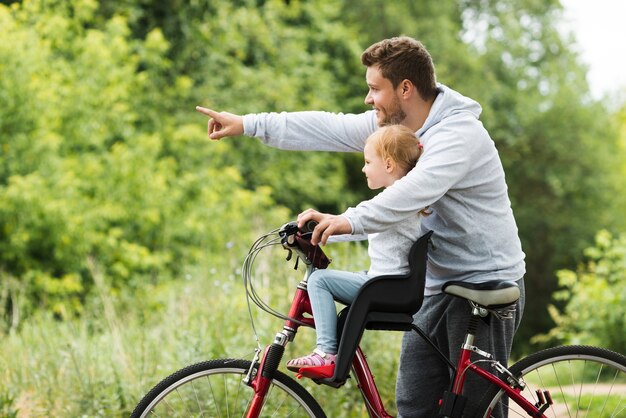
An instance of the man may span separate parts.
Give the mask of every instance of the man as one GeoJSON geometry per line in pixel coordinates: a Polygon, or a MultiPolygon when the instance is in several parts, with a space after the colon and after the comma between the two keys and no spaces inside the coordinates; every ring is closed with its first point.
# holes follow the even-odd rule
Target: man
{"type": "MultiPolygon", "coordinates": [[[[503,321],[492,318],[489,324],[480,324],[475,342],[482,350],[490,352],[502,363],[507,363],[513,335],[520,321],[524,302],[523,277],[525,270],[524,257],[508,196],[504,173],[495,145],[478,119],[482,109],[479,104],[436,82],[434,67],[430,55],[420,42],[408,37],[397,37],[373,44],[362,55],[369,90],[364,102],[374,109],[359,115],[319,112],[265,113],[240,116],[197,107],[197,111],[210,116],[207,133],[212,140],[239,134],[258,137],[267,145],[289,150],[363,151],[365,139],[380,126],[399,122],[415,131],[424,147],[422,156],[413,170],[371,200],[362,202],[341,215],[325,214],[309,209],[298,216],[300,225],[312,219],[319,222],[311,242],[325,244],[330,235],[375,233],[384,229],[386,225],[413,216],[426,207],[432,213],[422,220],[422,231],[434,230],[428,263],[424,304],[415,317],[415,323],[428,334],[446,355],[456,359],[466,330],[469,308],[466,301],[441,293],[443,283],[453,280],[480,283],[495,281],[512,281],[519,285],[522,294],[514,321],[503,321]]],[[[450,384],[449,369],[425,342],[413,333],[406,333],[403,340],[396,390],[399,417],[436,417],[440,397],[450,384]]],[[[465,386],[470,399],[479,399],[486,389],[485,383],[471,375],[465,386]]]]}

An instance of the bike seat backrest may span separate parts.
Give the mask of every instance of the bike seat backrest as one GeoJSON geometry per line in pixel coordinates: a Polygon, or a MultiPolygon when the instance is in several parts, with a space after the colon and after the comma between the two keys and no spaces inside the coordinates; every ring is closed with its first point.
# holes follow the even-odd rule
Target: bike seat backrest
{"type": "Polygon", "coordinates": [[[374,329],[407,330],[412,321],[412,317],[420,308],[423,301],[425,281],[428,245],[433,231],[429,231],[415,242],[412,246],[409,253],[409,273],[402,275],[388,275],[376,277],[367,281],[358,292],[353,302],[348,308],[340,338],[334,376],[328,381],[335,382],[345,382],[352,360],[365,328],[371,323],[374,329]]]}

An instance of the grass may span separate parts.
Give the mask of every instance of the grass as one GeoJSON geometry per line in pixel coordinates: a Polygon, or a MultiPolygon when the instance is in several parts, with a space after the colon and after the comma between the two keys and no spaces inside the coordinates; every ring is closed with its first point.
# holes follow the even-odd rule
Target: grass
{"type": "MultiPolygon", "coordinates": [[[[106,278],[99,275],[96,263],[91,270],[99,292],[87,303],[85,315],[77,321],[59,321],[44,313],[28,319],[16,332],[1,337],[0,342],[0,415],[22,417],[126,417],[145,393],[161,379],[183,366],[208,359],[225,357],[250,358],[257,343],[251,328],[239,269],[245,253],[233,250],[227,258],[222,257],[197,268],[183,278],[158,287],[147,287],[138,294],[113,294],[106,284],[106,278]]],[[[272,306],[285,310],[301,275],[284,262],[284,254],[271,251],[258,257],[255,284],[272,306]]],[[[380,390],[389,411],[394,413],[393,394],[401,334],[388,332],[383,339],[377,331],[365,335],[363,342],[380,390]]],[[[352,380],[338,390],[316,385],[303,379],[301,383],[307,387],[320,402],[330,417],[360,417],[365,415],[360,395],[352,380]]],[[[333,267],[341,269],[363,268],[367,263],[365,248],[357,245],[342,244],[328,249],[334,258],[333,267]]],[[[253,313],[261,345],[269,344],[276,332],[282,328],[282,321],[253,309],[253,313]]],[[[296,340],[286,351],[285,359],[308,352],[314,345],[314,331],[302,328],[296,340]]]]}
{"type": "MultiPolygon", "coordinates": [[[[134,293],[128,292],[116,293],[109,288],[95,260],[90,266],[97,292],[86,303],[84,316],[74,321],[58,321],[45,312],[30,318],[16,331],[0,338],[0,417],[127,417],[144,394],[162,379],[184,366],[206,360],[225,357],[251,359],[257,343],[250,321],[240,270],[247,249],[229,248],[219,257],[210,258],[204,266],[196,266],[181,277],[157,286],[147,285],[134,293]]],[[[285,313],[303,270],[293,271],[293,260],[286,264],[284,251],[276,247],[261,253],[255,264],[254,286],[266,302],[285,313]]],[[[361,345],[366,353],[387,412],[395,415],[394,390],[401,337],[400,333],[365,332],[361,345]]],[[[361,397],[352,378],[340,389],[319,386],[303,378],[300,383],[308,389],[330,417],[347,418],[367,416],[361,397]]],[[[361,269],[368,264],[365,248],[354,243],[328,246],[326,251],[334,258],[331,268],[350,270],[361,269]]],[[[282,320],[270,316],[253,307],[252,311],[260,344],[264,346],[271,343],[276,332],[282,329],[282,320]]],[[[284,366],[287,359],[308,353],[314,347],[315,335],[313,330],[301,327],[295,342],[288,346],[281,367],[286,374],[291,375],[284,366]]],[[[557,386],[557,381],[548,374],[541,377],[541,387],[557,386]]],[[[567,372],[577,376],[582,373],[592,379],[598,370],[572,370],[567,372]]],[[[609,411],[616,407],[609,405],[622,399],[608,398],[609,411]]],[[[601,410],[592,409],[590,416],[601,416],[601,410]]],[[[567,394],[563,402],[577,402],[567,394]]],[[[527,376],[528,383],[536,383],[533,376],[527,376]]],[[[611,376],[599,380],[609,382],[611,376]]],[[[592,402],[592,408],[602,407],[592,402]]]]}
{"type": "Polygon", "coordinates": [[[601,418],[618,416],[620,415],[615,415],[616,411],[626,414],[626,405],[624,405],[624,396],[618,393],[618,394],[608,396],[604,396],[599,400],[590,395],[584,395],[579,398],[574,396],[566,396],[566,400],[570,406],[570,410],[575,411],[578,409],[585,412],[580,414],[581,416],[601,418]]]}

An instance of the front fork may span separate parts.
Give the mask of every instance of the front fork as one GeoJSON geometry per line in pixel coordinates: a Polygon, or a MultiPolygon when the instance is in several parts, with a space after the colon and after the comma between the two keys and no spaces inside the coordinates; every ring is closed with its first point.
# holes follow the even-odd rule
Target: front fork
{"type": "Polygon", "coordinates": [[[276,371],[282,359],[287,344],[294,339],[297,330],[301,325],[314,326],[314,320],[310,317],[304,317],[305,313],[311,314],[311,308],[306,289],[306,282],[306,278],[299,284],[289,312],[288,317],[294,319],[287,319],[282,331],[277,333],[272,344],[263,350],[257,348],[250,368],[243,380],[243,383],[253,388],[254,395],[245,418],[255,418],[260,416],[265,399],[276,371]]]}
{"type": "Polygon", "coordinates": [[[246,415],[247,418],[254,418],[259,417],[262,410],[265,399],[276,371],[282,358],[288,339],[284,339],[284,343],[276,341],[282,341],[283,333],[278,333],[274,342],[263,351],[260,364],[256,366],[259,360],[260,349],[257,349],[251,366],[247,374],[243,380],[245,384],[253,388],[254,394],[250,406],[246,415]]]}

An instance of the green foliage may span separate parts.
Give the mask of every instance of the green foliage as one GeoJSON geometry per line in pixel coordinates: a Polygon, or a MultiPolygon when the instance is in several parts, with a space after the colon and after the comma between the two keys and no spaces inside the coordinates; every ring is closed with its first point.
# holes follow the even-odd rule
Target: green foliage
{"type": "Polygon", "coordinates": [[[526,345],[532,335],[553,326],[546,311],[551,293],[557,289],[555,270],[574,267],[582,252],[599,229],[619,230],[623,226],[619,196],[624,189],[618,166],[626,158],[626,154],[619,150],[615,119],[601,103],[591,100],[584,69],[574,51],[572,40],[560,34],[553,23],[563,15],[559,2],[539,2],[531,0],[522,2],[467,1],[461,3],[464,26],[461,38],[468,41],[472,52],[461,56],[464,61],[455,65],[450,73],[454,87],[479,101],[484,108],[482,120],[495,142],[502,158],[513,208],[527,258],[526,291],[526,313],[516,340],[518,349],[526,345]],[[467,68],[475,69],[468,74],[467,68]]]}
{"type": "Polygon", "coordinates": [[[554,22],[562,18],[562,8],[558,1],[499,1],[451,0],[435,2],[386,1],[380,0],[355,1],[345,0],[344,13],[348,21],[365,29],[360,34],[364,47],[383,38],[405,34],[421,40],[433,55],[438,75],[438,80],[475,99],[483,106],[482,120],[495,142],[503,160],[513,208],[527,257],[526,292],[526,313],[520,329],[517,347],[524,349],[532,335],[553,326],[546,311],[550,296],[557,287],[556,270],[574,267],[582,251],[599,229],[623,230],[624,187],[623,183],[626,148],[619,144],[618,129],[620,123],[604,104],[591,99],[586,79],[586,69],[574,51],[572,38],[561,34],[554,22]]]}
{"type": "MultiPolygon", "coordinates": [[[[440,81],[481,102],[483,119],[502,156],[513,205],[527,257],[527,309],[516,343],[517,355],[528,349],[529,337],[552,326],[545,309],[557,284],[556,269],[563,287],[552,311],[557,326],[550,335],[571,341],[609,342],[623,352],[623,284],[617,268],[623,268],[624,240],[601,236],[587,263],[572,271],[597,230],[624,231],[624,177],[626,173],[626,113],[610,114],[605,105],[590,98],[584,69],[572,48],[572,41],[555,30],[562,11],[558,1],[443,0],[439,2],[323,0],[236,0],[161,1],[30,0],[0,3],[0,266],[1,366],[9,386],[0,386],[0,414],[89,415],[126,416],[139,395],[158,378],[191,361],[233,353],[247,330],[231,316],[246,312],[236,279],[245,248],[268,225],[279,225],[305,206],[335,212],[370,196],[360,172],[361,155],[281,152],[240,137],[209,144],[205,131],[206,118],[193,111],[197,104],[237,113],[315,109],[360,113],[366,88],[359,56],[365,46],[385,37],[406,34],[421,39],[433,54],[440,81]]],[[[393,388],[397,354],[388,354],[374,368],[383,388],[393,388]]],[[[329,416],[360,416],[365,412],[343,407],[360,399],[354,390],[335,399],[329,416]]],[[[356,263],[346,268],[363,268],[362,248],[344,257],[356,263]]],[[[277,324],[264,321],[262,328],[270,340],[277,324]]],[[[275,301],[285,300],[289,287],[281,281],[284,293],[268,295],[275,301]]],[[[306,349],[294,348],[293,356],[310,349],[310,334],[306,349]]],[[[395,339],[384,352],[396,353],[395,339]]],[[[384,399],[392,403],[392,389],[384,399]]]]}
{"type": "MultiPolygon", "coordinates": [[[[266,111],[317,109],[340,111],[362,111],[362,78],[354,75],[363,74],[358,57],[362,48],[352,40],[355,35],[343,25],[339,7],[326,1],[296,2],[268,1],[261,7],[228,5],[218,10],[217,17],[212,19],[207,16],[195,28],[194,37],[185,40],[203,51],[197,59],[200,71],[199,89],[205,98],[200,101],[210,107],[244,113],[266,111]]],[[[313,206],[326,210],[337,211],[358,200],[346,186],[345,160],[351,158],[331,153],[299,154],[278,152],[249,141],[232,142],[229,163],[238,167],[250,188],[264,184],[270,186],[275,200],[295,210],[313,206]]],[[[199,13],[193,19],[203,18],[203,14],[199,13]]]]}
{"type": "MultiPolygon", "coordinates": [[[[619,139],[620,155],[626,155],[626,99],[624,104],[620,111],[617,114],[618,125],[619,135],[619,139]]],[[[622,193],[615,198],[618,199],[618,205],[622,207],[626,207],[626,193],[622,193]]],[[[621,177],[621,179],[626,178],[626,157],[621,162],[621,170],[619,170],[619,174],[621,177]]],[[[622,218],[622,222],[626,225],[626,219],[622,218]]],[[[626,226],[621,229],[626,231],[626,226]]],[[[626,94],[626,87],[624,91],[626,94]]]]}
{"type": "MultiPolygon", "coordinates": [[[[222,0],[184,3],[177,1],[146,1],[140,6],[132,2],[104,3],[100,11],[106,16],[121,14],[128,17],[133,33],[142,39],[152,28],[159,28],[171,47],[165,52],[170,66],[162,74],[165,89],[173,83],[172,77],[183,75],[195,88],[187,96],[162,105],[176,114],[176,123],[203,123],[207,118],[194,114],[193,108],[196,104],[237,113],[290,110],[323,109],[332,111],[355,112],[363,110],[364,84],[359,58],[362,48],[356,41],[357,33],[346,23],[339,3],[323,0],[286,2],[279,0],[252,2],[235,2],[222,0]]],[[[331,211],[339,211],[359,199],[346,184],[346,166],[354,167],[355,156],[324,153],[293,154],[261,147],[254,140],[225,140],[230,150],[224,154],[225,163],[236,167],[241,173],[247,188],[253,189],[262,185],[270,186],[273,200],[296,211],[311,206],[331,211]]],[[[363,190],[363,182],[360,176],[357,190],[363,190]]]]}
{"type": "MultiPolygon", "coordinates": [[[[0,270],[5,288],[1,301],[7,323],[13,326],[36,309],[47,309],[64,318],[81,312],[84,298],[93,289],[93,279],[87,260],[94,259],[114,288],[135,288],[179,276],[184,267],[201,263],[207,252],[218,252],[238,234],[247,234],[260,219],[270,219],[277,214],[267,187],[246,189],[239,170],[222,163],[225,146],[206,147],[200,125],[163,126],[158,120],[158,101],[148,102],[160,82],[158,75],[169,63],[157,57],[169,47],[158,30],[151,32],[144,43],[132,39],[124,17],[112,17],[102,29],[86,28],[93,17],[95,2],[83,1],[72,5],[26,2],[22,8],[0,8],[2,22],[0,68],[4,106],[0,106],[1,155],[0,160],[0,270]]],[[[185,90],[186,82],[183,76],[176,87],[180,90],[185,90]]],[[[166,90],[161,97],[171,98],[166,90]]]]}
{"type": "Polygon", "coordinates": [[[622,353],[626,352],[626,236],[614,237],[607,231],[601,231],[596,237],[595,246],[584,251],[588,260],[575,271],[569,270],[558,271],[560,290],[554,294],[555,303],[563,306],[562,312],[552,305],[550,311],[557,326],[539,339],[555,340],[562,343],[599,345],[622,353]]]}
{"type": "Polygon", "coordinates": [[[14,408],[14,399],[9,395],[5,392],[0,392],[0,413],[2,417],[9,418],[17,418],[19,411],[14,408]]]}
{"type": "MultiPolygon", "coordinates": [[[[252,359],[257,343],[250,325],[243,287],[238,270],[246,251],[235,246],[209,257],[205,266],[188,271],[184,280],[145,285],[142,289],[124,289],[119,293],[112,293],[107,282],[96,280],[99,291],[88,298],[84,315],[80,320],[55,321],[48,313],[39,312],[22,326],[19,333],[9,334],[0,339],[0,369],[4,372],[0,386],[0,412],[18,411],[20,416],[80,416],[127,417],[141,397],[162,378],[187,365],[212,358],[234,357],[252,359]]],[[[255,262],[254,277],[255,287],[271,305],[284,313],[304,270],[293,271],[293,262],[285,263],[285,250],[263,251],[255,262]]],[[[365,352],[374,353],[369,359],[386,405],[393,411],[393,395],[401,333],[367,332],[364,338],[365,352]]],[[[304,379],[300,381],[317,397],[324,397],[324,407],[329,417],[362,417],[365,413],[359,392],[352,381],[337,391],[304,379]]],[[[354,269],[367,261],[366,248],[355,244],[333,244],[326,248],[336,268],[354,269]]],[[[268,344],[283,325],[282,321],[252,308],[261,344],[268,344]]],[[[285,354],[285,360],[308,352],[314,341],[314,331],[302,328],[285,354]]],[[[282,361],[280,370],[291,375],[285,368],[282,361]]]]}

